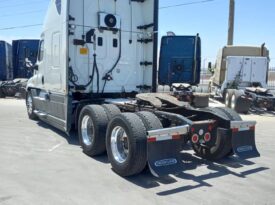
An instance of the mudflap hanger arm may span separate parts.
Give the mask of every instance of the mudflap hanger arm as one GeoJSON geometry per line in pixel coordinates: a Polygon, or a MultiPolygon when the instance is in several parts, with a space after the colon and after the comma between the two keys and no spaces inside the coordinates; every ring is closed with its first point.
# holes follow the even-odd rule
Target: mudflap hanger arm
{"type": "Polygon", "coordinates": [[[156,110],[155,114],[160,116],[164,116],[168,118],[173,118],[178,121],[180,125],[175,127],[148,131],[147,134],[147,157],[149,168],[152,174],[157,177],[165,176],[165,175],[178,173],[184,170],[184,165],[181,158],[180,153],[182,149],[182,140],[183,136],[188,134],[190,129],[189,120],[180,115],[165,112],[157,111],[156,110]]]}
{"type": "Polygon", "coordinates": [[[245,159],[259,157],[260,155],[256,147],[255,138],[255,131],[256,121],[231,121],[232,139],[232,147],[234,151],[234,155],[235,154],[241,158],[245,159]]]}

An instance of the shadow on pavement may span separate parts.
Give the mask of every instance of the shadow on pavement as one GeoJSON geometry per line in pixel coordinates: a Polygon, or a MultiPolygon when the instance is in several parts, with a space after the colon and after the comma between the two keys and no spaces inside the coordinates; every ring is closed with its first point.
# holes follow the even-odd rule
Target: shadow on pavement
{"type": "Polygon", "coordinates": [[[192,181],[192,185],[188,185],[165,191],[157,193],[157,195],[164,196],[186,191],[202,187],[213,187],[210,183],[206,182],[207,180],[222,177],[228,175],[232,175],[239,178],[246,178],[246,176],[257,173],[263,171],[270,169],[266,167],[261,167],[255,168],[240,172],[233,171],[230,169],[238,169],[245,166],[250,166],[255,164],[250,161],[246,160],[242,160],[238,158],[234,157],[230,157],[226,159],[215,162],[207,161],[189,153],[182,153],[182,159],[185,164],[185,170],[181,173],[177,174],[173,177],[171,176],[167,176],[163,178],[157,178],[151,175],[150,171],[147,169],[141,174],[137,176],[125,178],[129,181],[137,185],[146,189],[154,188],[160,186],[163,184],[172,184],[177,182],[176,178],[192,181]],[[192,170],[204,166],[208,169],[208,173],[200,175],[196,175],[185,172],[192,170]],[[198,184],[193,185],[195,181],[198,184]]]}
{"type": "MultiPolygon", "coordinates": [[[[177,174],[173,176],[169,176],[158,178],[154,177],[150,172],[148,167],[140,174],[135,176],[129,177],[124,178],[130,182],[146,189],[154,188],[159,186],[163,185],[173,184],[177,182],[176,178],[187,180],[191,180],[192,184],[197,183],[196,185],[188,185],[165,191],[157,193],[157,195],[164,196],[186,191],[202,187],[213,187],[210,183],[206,182],[206,180],[222,177],[228,175],[232,175],[236,177],[242,178],[246,178],[246,176],[270,169],[265,167],[260,167],[251,169],[241,172],[232,171],[232,168],[236,170],[245,166],[247,167],[255,164],[248,160],[243,160],[236,157],[231,157],[215,162],[213,162],[199,158],[199,157],[188,152],[183,152],[185,153],[181,153],[182,157],[185,167],[182,173],[177,174]],[[208,173],[197,176],[186,172],[205,166],[208,170],[208,173]]],[[[76,132],[72,132],[69,136],[63,132],[43,122],[40,121],[36,123],[45,129],[48,129],[53,131],[67,140],[69,144],[79,146],[78,136],[76,132]]],[[[109,163],[108,157],[105,153],[104,155],[91,158],[96,160],[101,163],[109,163]]],[[[185,150],[189,150],[191,148],[185,147],[185,150]]]]}
{"type": "Polygon", "coordinates": [[[251,114],[262,116],[269,117],[275,117],[275,111],[267,111],[266,109],[258,108],[251,108],[249,112],[251,114]]]}
{"type": "Polygon", "coordinates": [[[69,144],[78,146],[80,145],[79,142],[77,134],[75,131],[73,131],[68,135],[62,131],[48,124],[47,124],[42,121],[38,121],[37,124],[39,126],[45,129],[51,130],[52,131],[59,135],[65,139],[66,139],[69,144]]]}
{"type": "MultiPolygon", "coordinates": [[[[67,140],[67,142],[71,145],[80,146],[79,142],[78,137],[77,131],[73,130],[75,131],[70,132],[70,134],[68,135],[62,131],[61,131],[54,127],[48,124],[43,122],[44,121],[39,121],[38,120],[37,125],[45,129],[48,129],[54,132],[62,137],[67,140]]],[[[106,163],[105,164],[109,163],[109,161],[106,152],[105,154],[95,157],[90,157],[93,159],[102,163],[106,163]]]]}

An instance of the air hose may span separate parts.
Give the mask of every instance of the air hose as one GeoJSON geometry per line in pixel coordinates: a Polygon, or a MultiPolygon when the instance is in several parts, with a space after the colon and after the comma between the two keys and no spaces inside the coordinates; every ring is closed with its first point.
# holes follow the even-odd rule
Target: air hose
{"type": "Polygon", "coordinates": [[[99,93],[99,72],[96,60],[96,54],[93,55],[94,58],[92,74],[90,77],[90,79],[88,83],[84,85],[79,85],[76,83],[78,80],[79,79],[77,75],[76,74],[75,75],[71,66],[69,69],[69,79],[72,84],[77,87],[84,87],[85,89],[89,86],[91,85],[91,84],[94,80],[95,73],[96,71],[97,79],[97,93],[99,93]]]}
{"type": "Polygon", "coordinates": [[[106,73],[102,79],[103,81],[104,79],[104,84],[103,86],[102,93],[103,95],[107,82],[108,81],[109,81],[113,80],[111,75],[113,71],[117,66],[121,58],[122,44],[122,34],[120,29],[119,34],[119,54],[117,59],[115,63],[110,70],[106,73]]]}

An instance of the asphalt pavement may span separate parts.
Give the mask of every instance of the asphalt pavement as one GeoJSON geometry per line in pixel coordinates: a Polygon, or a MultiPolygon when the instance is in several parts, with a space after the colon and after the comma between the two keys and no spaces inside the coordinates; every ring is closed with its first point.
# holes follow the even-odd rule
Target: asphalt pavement
{"type": "Polygon", "coordinates": [[[83,205],[89,204],[96,205],[114,205],[135,204],[142,205],[165,204],[232,205],[244,204],[253,205],[275,205],[275,114],[260,112],[243,116],[244,120],[257,120],[256,141],[261,157],[248,160],[240,160],[236,158],[231,158],[215,163],[197,158],[191,150],[183,153],[182,158],[186,165],[186,170],[177,176],[172,175],[164,178],[155,178],[147,170],[138,176],[123,178],[113,172],[106,156],[91,158],[82,153],[76,136],[67,136],[61,132],[41,122],[28,120],[23,100],[7,99],[0,99],[0,205],[83,205]]]}

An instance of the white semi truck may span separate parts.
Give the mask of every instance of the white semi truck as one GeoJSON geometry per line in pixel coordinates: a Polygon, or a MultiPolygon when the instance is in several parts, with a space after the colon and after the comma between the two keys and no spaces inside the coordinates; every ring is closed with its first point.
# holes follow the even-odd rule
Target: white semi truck
{"type": "Polygon", "coordinates": [[[275,111],[275,94],[267,88],[269,61],[269,52],[263,43],[262,47],[242,46],[226,46],[220,50],[217,59],[214,75],[211,80],[209,86],[209,90],[213,97],[214,96],[220,98],[224,101],[226,106],[233,109],[239,113],[248,113],[251,106],[265,108],[270,111],[275,111]]]}
{"type": "Polygon", "coordinates": [[[182,143],[190,141],[195,152],[203,158],[213,160],[221,159],[233,153],[244,158],[255,157],[259,156],[255,143],[255,121],[243,121],[237,113],[230,109],[212,108],[196,109],[168,94],[156,93],[157,81],[158,21],[158,0],[99,0],[51,0],[41,37],[40,48],[37,64],[33,65],[26,60],[28,67],[35,70],[35,75],[28,81],[26,103],[29,119],[39,119],[69,134],[72,129],[77,129],[80,143],[84,152],[88,155],[95,156],[102,154],[107,150],[107,154],[114,171],[122,176],[128,176],[140,173],[148,164],[152,175],[160,176],[184,170],[184,163],[181,157],[182,143]]]}

